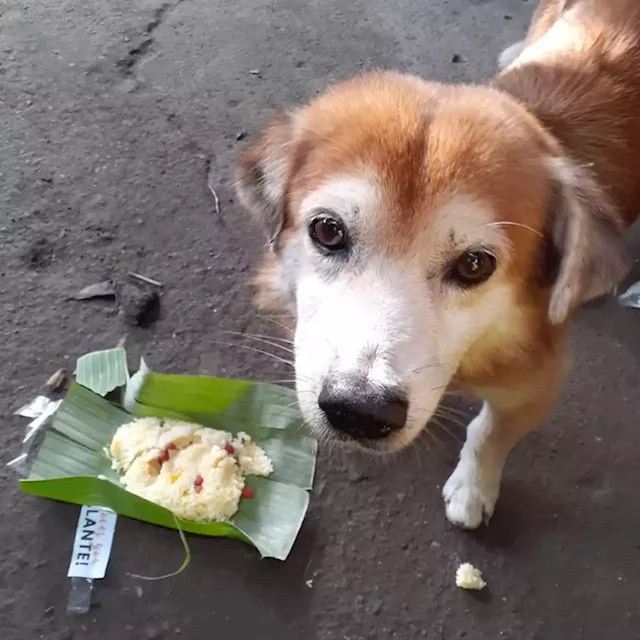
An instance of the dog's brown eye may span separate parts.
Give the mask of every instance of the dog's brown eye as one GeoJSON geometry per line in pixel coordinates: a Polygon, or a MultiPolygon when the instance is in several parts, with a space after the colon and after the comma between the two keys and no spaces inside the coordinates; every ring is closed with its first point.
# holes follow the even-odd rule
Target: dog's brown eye
{"type": "Polygon", "coordinates": [[[481,283],[488,279],[493,273],[496,267],[496,260],[494,256],[487,252],[479,250],[468,251],[459,257],[452,266],[450,274],[451,278],[460,283],[467,286],[481,283]]]}
{"type": "Polygon", "coordinates": [[[342,223],[330,216],[321,216],[314,219],[311,223],[309,231],[312,240],[325,249],[332,250],[342,249],[346,243],[346,231],[342,223]]]}

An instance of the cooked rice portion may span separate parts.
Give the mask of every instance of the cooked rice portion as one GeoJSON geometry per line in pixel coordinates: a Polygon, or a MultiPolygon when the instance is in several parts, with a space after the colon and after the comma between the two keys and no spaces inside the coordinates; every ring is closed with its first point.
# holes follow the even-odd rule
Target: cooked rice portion
{"type": "Polygon", "coordinates": [[[114,469],[121,473],[121,481],[127,490],[170,510],[179,517],[194,521],[227,520],[236,513],[245,483],[245,475],[269,476],[273,471],[272,463],[264,451],[244,432],[234,436],[229,433],[175,420],[151,418],[141,418],[121,426],[112,440],[109,451],[114,469]]]}

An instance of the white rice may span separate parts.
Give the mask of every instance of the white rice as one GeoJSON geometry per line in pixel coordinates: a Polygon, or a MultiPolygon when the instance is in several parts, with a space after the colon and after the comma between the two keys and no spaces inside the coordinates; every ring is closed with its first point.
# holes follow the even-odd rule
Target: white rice
{"type": "Polygon", "coordinates": [[[113,468],[121,474],[121,481],[127,490],[172,511],[176,516],[193,521],[212,521],[227,520],[236,513],[245,483],[245,475],[268,476],[273,472],[273,466],[265,452],[244,433],[239,433],[235,436],[229,433],[175,420],[151,418],[142,418],[120,426],[109,447],[113,468]],[[235,451],[229,454],[224,448],[230,444],[235,451]],[[168,455],[168,460],[159,461],[168,455]]]}
{"type": "Polygon", "coordinates": [[[486,585],[482,575],[481,571],[469,563],[463,563],[458,568],[456,572],[456,586],[469,590],[482,590],[486,585]]]}

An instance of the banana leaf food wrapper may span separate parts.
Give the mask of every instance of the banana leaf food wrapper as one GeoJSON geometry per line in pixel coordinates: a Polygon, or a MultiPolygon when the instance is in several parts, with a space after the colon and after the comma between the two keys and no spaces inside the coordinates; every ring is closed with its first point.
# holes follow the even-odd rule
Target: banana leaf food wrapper
{"type": "Polygon", "coordinates": [[[119,348],[87,354],[78,360],[75,380],[63,401],[53,402],[39,396],[42,406],[33,409],[28,406],[19,411],[21,415],[36,416],[27,429],[22,454],[14,461],[16,469],[22,472],[21,487],[28,494],[76,504],[107,507],[120,515],[161,526],[206,536],[232,538],[254,545],[262,556],[285,560],[292,548],[307,511],[315,470],[317,444],[304,422],[292,390],[266,383],[224,378],[154,373],[142,362],[138,372],[130,377],[125,350],[119,348]],[[111,442],[118,428],[140,416],[179,420],[236,434],[244,432],[265,451],[274,466],[270,477],[247,476],[253,498],[240,500],[238,511],[227,521],[197,522],[179,518],[172,512],[125,489],[108,453],[111,442]]]}

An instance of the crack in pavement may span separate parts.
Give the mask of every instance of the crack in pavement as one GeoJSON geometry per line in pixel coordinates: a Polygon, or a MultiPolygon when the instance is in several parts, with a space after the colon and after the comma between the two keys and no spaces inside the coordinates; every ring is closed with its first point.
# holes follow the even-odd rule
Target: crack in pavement
{"type": "MultiPolygon", "coordinates": [[[[152,18],[144,27],[141,40],[128,51],[126,55],[116,61],[115,66],[121,76],[128,79],[133,79],[138,86],[144,84],[136,75],[137,68],[140,63],[151,51],[155,40],[154,33],[163,23],[168,14],[186,0],[177,0],[173,2],[166,2],[159,6],[153,13],[152,18]]],[[[197,138],[189,134],[180,120],[175,113],[166,111],[157,103],[155,106],[166,120],[167,124],[177,131],[194,150],[197,156],[203,161],[205,183],[215,199],[215,212],[217,222],[231,230],[232,228],[223,217],[217,191],[220,187],[213,184],[217,181],[213,178],[212,168],[214,163],[215,153],[201,145],[197,138]]],[[[238,237],[233,238],[242,245],[242,239],[238,237]]]]}
{"type": "Polygon", "coordinates": [[[129,50],[126,56],[120,59],[116,63],[116,67],[124,77],[132,77],[135,73],[135,68],[139,63],[149,52],[154,42],[154,32],[162,24],[168,13],[179,6],[185,0],[178,0],[173,3],[164,3],[154,10],[152,19],[146,25],[143,32],[145,37],[139,44],[129,50]]]}

